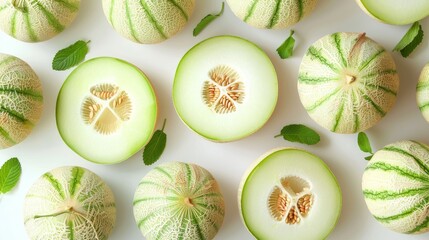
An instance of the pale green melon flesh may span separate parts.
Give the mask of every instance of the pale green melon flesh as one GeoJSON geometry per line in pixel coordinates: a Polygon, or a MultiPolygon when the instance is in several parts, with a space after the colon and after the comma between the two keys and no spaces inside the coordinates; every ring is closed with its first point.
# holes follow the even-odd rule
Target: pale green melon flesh
{"type": "Polygon", "coordinates": [[[417,94],[416,93],[417,99],[417,103],[420,110],[425,120],[429,122],[429,64],[426,64],[422,71],[420,75],[419,81],[416,88],[417,94]]]}
{"type": "Polygon", "coordinates": [[[373,17],[381,21],[386,23],[398,25],[402,25],[409,24],[422,19],[429,16],[429,1],[425,0],[357,0],[360,6],[369,13],[373,17]]]}
{"type": "Polygon", "coordinates": [[[373,126],[382,119],[393,106],[395,102],[399,88],[399,78],[394,61],[390,53],[377,43],[363,34],[339,32],[325,36],[314,43],[307,51],[299,68],[298,89],[300,100],[311,118],[330,131],[340,133],[354,133],[363,131],[373,126]]]}
{"type": "Polygon", "coordinates": [[[239,18],[250,25],[258,28],[275,29],[283,29],[293,25],[312,12],[317,3],[317,0],[267,0],[263,1],[247,0],[227,0],[227,2],[234,14],[239,18]]]}
{"type": "Polygon", "coordinates": [[[126,160],[142,148],[151,138],[157,120],[157,103],[154,91],[147,77],[136,67],[120,59],[105,57],[88,60],[75,69],[64,82],[57,99],[56,113],[57,127],[61,136],[66,144],[78,154],[89,161],[105,164],[112,164],[126,160]],[[94,95],[93,89],[104,85],[116,87],[117,91],[111,96],[101,90],[94,95]],[[99,105],[96,109],[91,104],[85,105],[87,99],[92,99],[99,105]],[[100,94],[108,99],[101,99],[95,95],[100,94]],[[112,107],[115,103],[124,108],[112,107]],[[93,119],[89,124],[88,119],[93,119]]]}
{"type": "Polygon", "coordinates": [[[342,204],[342,198],[340,189],[335,177],[323,161],[316,156],[302,150],[285,148],[283,149],[276,149],[264,155],[250,167],[242,179],[238,195],[239,201],[239,206],[245,225],[255,238],[260,239],[268,239],[272,240],[291,239],[309,240],[318,239],[325,239],[334,228],[340,215],[342,204]],[[301,218],[300,222],[296,224],[287,224],[284,218],[277,220],[271,215],[268,205],[268,201],[270,194],[276,186],[281,186],[280,180],[287,177],[298,177],[308,182],[314,199],[308,215],[301,218]]]}
{"type": "Polygon", "coordinates": [[[14,145],[24,140],[31,132],[33,128],[39,121],[41,117],[43,109],[43,95],[41,82],[36,74],[28,64],[16,57],[0,53],[0,150],[14,145]]]}
{"type": "Polygon", "coordinates": [[[135,42],[147,44],[158,43],[163,41],[171,37],[179,32],[185,27],[193,12],[195,5],[195,0],[143,0],[139,1],[131,0],[102,0],[103,8],[106,18],[114,29],[123,36],[135,42]]]}
{"type": "Polygon", "coordinates": [[[91,239],[106,240],[114,227],[116,218],[116,211],[114,195],[108,185],[105,184],[102,179],[92,172],[86,169],[79,167],[60,167],[46,173],[37,180],[32,186],[25,197],[24,208],[24,223],[29,239],[34,240],[38,240],[91,239]]]}
{"type": "Polygon", "coordinates": [[[222,225],[225,212],[224,200],[216,181],[210,173],[205,169],[197,165],[179,162],[171,162],[156,167],[147,174],[141,181],[134,195],[134,214],[136,222],[143,235],[148,239],[166,240],[177,239],[213,239],[222,225]]]}
{"type": "Polygon", "coordinates": [[[367,206],[374,218],[386,227],[396,232],[412,234],[421,233],[429,231],[429,147],[425,144],[414,141],[402,141],[388,145],[376,152],[365,169],[362,179],[362,189],[367,206]]]}
{"type": "Polygon", "coordinates": [[[60,1],[54,0],[5,0],[0,2],[0,29],[11,36],[19,40],[27,42],[38,42],[48,40],[61,32],[71,24],[77,15],[80,7],[80,0],[64,0],[60,1]]]}
{"type": "Polygon", "coordinates": [[[200,135],[213,141],[223,142],[236,140],[247,136],[261,128],[269,119],[276,105],[278,94],[278,85],[276,72],[268,56],[256,45],[246,40],[231,36],[218,36],[206,40],[198,44],[186,53],[178,65],[173,86],[173,102],[178,114],[185,124],[200,135]],[[209,98],[210,91],[206,89],[207,84],[213,84],[213,89],[223,89],[218,97],[209,98]],[[222,86],[222,79],[234,75],[228,85],[222,86]],[[241,102],[233,99],[233,93],[238,93],[241,98],[241,102]],[[219,73],[216,80],[209,72],[219,73]],[[229,86],[235,85],[237,90],[227,90],[229,86]],[[221,104],[223,98],[228,99],[226,104],[221,104]],[[211,106],[207,99],[213,100],[211,106]],[[234,109],[226,107],[231,105],[234,109]]]}

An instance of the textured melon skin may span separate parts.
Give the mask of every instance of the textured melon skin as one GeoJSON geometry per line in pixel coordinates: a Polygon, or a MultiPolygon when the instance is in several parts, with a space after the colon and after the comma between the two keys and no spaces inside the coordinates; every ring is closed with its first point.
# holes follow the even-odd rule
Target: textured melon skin
{"type": "Polygon", "coordinates": [[[121,35],[137,43],[150,44],[161,42],[173,36],[182,30],[192,15],[195,5],[195,0],[144,0],[140,1],[128,0],[103,0],[103,9],[106,17],[112,27],[121,35]]]}
{"type": "Polygon", "coordinates": [[[426,64],[422,71],[416,88],[417,92],[416,97],[417,95],[417,104],[423,116],[428,123],[429,121],[429,63],[427,64],[426,64]]]}
{"type": "Polygon", "coordinates": [[[66,239],[85,240],[94,239],[103,240],[107,239],[115,224],[116,216],[116,211],[114,195],[108,185],[104,183],[101,178],[89,170],[79,167],[70,167],[57,168],[41,176],[32,186],[27,193],[24,204],[24,223],[29,239],[34,240],[61,240],[66,239]]]}
{"type": "Polygon", "coordinates": [[[213,239],[223,223],[225,209],[223,197],[216,181],[210,173],[205,169],[197,165],[179,162],[171,162],[154,168],[142,179],[134,195],[134,215],[138,226],[144,236],[149,240],[158,239],[156,240],[187,239],[193,240],[200,239],[213,239]],[[189,198],[192,206],[186,204],[186,198],[189,198]]]}
{"type": "Polygon", "coordinates": [[[303,59],[299,69],[298,84],[298,90],[301,102],[312,119],[330,131],[338,133],[354,133],[365,130],[373,126],[391,109],[395,102],[399,87],[399,78],[393,58],[386,50],[374,41],[363,34],[355,33],[335,33],[326,36],[315,42],[308,50],[303,59]]]}
{"type": "Polygon", "coordinates": [[[362,180],[362,187],[364,196],[368,209],[375,218],[377,220],[386,227],[396,232],[412,234],[427,232],[429,228],[429,146],[415,141],[401,141],[389,145],[376,152],[365,169],[362,180]]]}
{"type": "Polygon", "coordinates": [[[43,109],[43,99],[42,86],[41,82],[36,74],[29,65],[22,60],[13,56],[0,53],[0,136],[0,150],[14,145],[24,140],[31,132],[33,128],[40,120],[43,109]]]}
{"type": "MultiPolygon", "coordinates": [[[[15,8],[11,3],[12,0],[0,0],[0,29],[9,35],[19,40],[27,42],[38,42],[47,40],[55,36],[69,26],[74,20],[78,13],[80,5],[80,0],[65,0],[61,1],[53,0],[21,0],[26,3],[27,12],[15,8]]],[[[13,0],[16,2],[21,2],[18,0],[13,0]]]]}
{"type": "Polygon", "coordinates": [[[317,0],[255,0],[227,0],[227,2],[234,14],[243,21],[254,27],[270,29],[283,29],[292,26],[311,13],[317,4],[317,0]]]}

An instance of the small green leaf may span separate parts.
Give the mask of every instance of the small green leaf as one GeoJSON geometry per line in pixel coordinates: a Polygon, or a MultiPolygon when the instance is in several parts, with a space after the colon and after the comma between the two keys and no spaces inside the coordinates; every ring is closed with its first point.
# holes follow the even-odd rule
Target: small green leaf
{"type": "Polygon", "coordinates": [[[373,155],[372,155],[365,157],[365,160],[370,161],[372,159],[373,155]]]}
{"type": "Polygon", "coordinates": [[[401,55],[405,58],[409,56],[422,41],[424,36],[424,31],[423,33],[422,27],[419,22],[415,22],[403,37],[393,50],[394,51],[400,51],[401,55]]]}
{"type": "Polygon", "coordinates": [[[203,29],[207,27],[210,23],[222,15],[224,11],[224,7],[225,3],[223,2],[222,1],[222,6],[220,11],[219,13],[214,15],[215,14],[209,14],[202,19],[197,25],[193,31],[193,35],[194,37],[201,33],[203,29]]]}
{"type": "Polygon", "coordinates": [[[293,55],[293,51],[295,44],[295,40],[293,37],[294,31],[292,30],[291,29],[289,37],[285,40],[281,46],[277,48],[277,51],[279,55],[282,59],[285,59],[290,57],[293,55]]]}
{"type": "Polygon", "coordinates": [[[164,131],[166,120],[164,120],[163,126],[161,130],[156,130],[148,144],[145,147],[143,153],[143,160],[146,166],[147,165],[151,165],[157,161],[161,156],[165,148],[167,139],[167,136],[164,131]]]}
{"type": "Polygon", "coordinates": [[[300,124],[293,124],[291,125],[284,126],[281,132],[282,133],[274,137],[278,137],[283,136],[284,139],[291,142],[298,142],[303,144],[312,145],[316,144],[320,141],[320,137],[319,134],[310,128],[304,125],[300,124]]]}
{"type": "Polygon", "coordinates": [[[366,134],[367,133],[361,132],[359,132],[358,137],[358,143],[359,147],[363,152],[370,153],[372,154],[372,150],[369,139],[366,134]]]}
{"type": "Polygon", "coordinates": [[[19,160],[16,158],[11,158],[5,163],[3,165],[0,169],[0,194],[3,194],[8,192],[13,189],[19,180],[21,173],[21,166],[19,160]]]}
{"type": "Polygon", "coordinates": [[[73,44],[59,51],[55,56],[52,63],[52,68],[57,71],[66,70],[77,65],[82,62],[85,58],[89,50],[88,45],[89,41],[86,42],[82,40],[79,40],[73,44]]]}

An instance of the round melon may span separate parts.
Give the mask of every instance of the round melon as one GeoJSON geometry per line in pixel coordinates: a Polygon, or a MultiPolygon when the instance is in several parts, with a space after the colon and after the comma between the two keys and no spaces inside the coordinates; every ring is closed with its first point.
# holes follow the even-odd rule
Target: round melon
{"type": "Polygon", "coordinates": [[[325,36],[310,46],[302,60],[299,70],[298,83],[298,89],[300,100],[312,119],[325,128],[335,133],[354,133],[363,131],[373,126],[386,115],[395,103],[399,87],[399,78],[393,58],[384,48],[363,33],[348,33],[340,32],[325,36]]]}
{"type": "Polygon", "coordinates": [[[417,104],[425,120],[429,122],[429,63],[427,64],[426,64],[421,73],[420,76],[417,86],[417,104]]]}
{"type": "Polygon", "coordinates": [[[418,21],[428,16],[429,16],[429,1],[425,0],[362,0],[356,0],[356,1],[363,11],[370,16],[380,21],[385,23],[397,25],[401,25],[410,24],[416,21],[418,21]]]}
{"type": "Polygon", "coordinates": [[[34,240],[53,240],[76,239],[106,240],[111,232],[115,224],[116,214],[115,200],[112,192],[108,185],[105,184],[102,179],[92,172],[83,168],[74,166],[72,167],[60,167],[44,174],[35,182],[29,190],[25,198],[24,205],[24,223],[29,239],[34,240]]]}
{"type": "Polygon", "coordinates": [[[402,141],[388,145],[376,152],[368,164],[364,172],[362,180],[362,188],[365,201],[369,210],[376,220],[386,227],[394,231],[401,233],[415,234],[429,231],[429,147],[425,144],[414,141],[402,141]]]}
{"type": "Polygon", "coordinates": [[[42,84],[38,77],[31,67],[24,61],[14,56],[0,53],[0,149],[7,148],[23,141],[31,132],[33,128],[40,120],[43,109],[43,101],[42,84]]]}
{"type": "Polygon", "coordinates": [[[210,173],[205,169],[197,165],[193,164],[178,162],[172,162],[160,165],[151,170],[140,182],[134,196],[134,214],[137,225],[146,239],[150,240],[193,239],[213,239],[222,225],[225,212],[224,200],[216,181],[210,173]]]}
{"type": "Polygon", "coordinates": [[[118,33],[126,38],[138,43],[148,44],[159,43],[171,37],[179,32],[185,27],[193,12],[195,5],[195,0],[143,0],[139,1],[131,0],[102,0],[103,8],[106,17],[110,24],[118,33]]]}
{"type": "Polygon", "coordinates": [[[227,0],[227,2],[234,14],[243,21],[254,27],[269,29],[285,29],[295,24],[313,11],[317,3],[317,0],[264,0],[259,1],[251,0],[227,0]]]}
{"type": "Polygon", "coordinates": [[[178,65],[173,85],[173,103],[178,114],[185,124],[194,131],[207,139],[218,142],[226,142],[241,139],[257,131],[268,121],[276,106],[278,94],[278,84],[276,72],[268,56],[257,46],[253,43],[241,38],[232,36],[218,36],[202,41],[187,52],[178,65]]]}
{"type": "Polygon", "coordinates": [[[241,181],[238,193],[238,200],[239,208],[243,222],[252,235],[257,239],[281,240],[288,239],[310,240],[319,239],[326,239],[335,226],[339,218],[342,206],[342,197],[340,188],[335,177],[324,162],[316,156],[303,150],[288,148],[281,148],[270,151],[261,157],[248,168],[241,181]]]}
{"type": "Polygon", "coordinates": [[[63,84],[57,98],[56,113],[57,128],[63,140],[71,149],[84,158],[95,163],[110,164],[121,162],[132,156],[147,144],[153,133],[157,118],[157,103],[155,93],[148,78],[141,70],[126,61],[109,57],[101,57],[92,59],[81,64],[70,74],[63,84]]]}
{"type": "Polygon", "coordinates": [[[6,0],[2,0],[0,3],[0,29],[9,35],[19,40],[27,42],[38,42],[47,40],[55,36],[69,26],[78,14],[80,4],[80,0],[6,0]]]}

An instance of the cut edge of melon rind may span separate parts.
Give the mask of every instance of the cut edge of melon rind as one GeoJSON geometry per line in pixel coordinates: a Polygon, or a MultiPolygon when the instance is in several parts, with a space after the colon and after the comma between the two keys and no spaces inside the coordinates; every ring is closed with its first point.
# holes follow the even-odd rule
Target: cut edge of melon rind
{"type": "Polygon", "coordinates": [[[244,218],[242,208],[242,195],[245,184],[246,185],[248,178],[255,170],[257,166],[272,155],[278,152],[282,151],[286,151],[293,150],[308,154],[318,159],[323,167],[328,171],[333,178],[339,192],[340,199],[339,200],[339,207],[340,211],[337,218],[333,224],[333,228],[328,231],[327,235],[322,238],[326,239],[336,226],[341,216],[341,211],[343,203],[342,195],[342,191],[338,181],[336,177],[332,171],[326,163],[326,162],[316,155],[308,151],[297,148],[291,147],[277,147],[265,153],[256,160],[247,168],[242,177],[238,189],[238,205],[240,217],[246,228],[253,237],[258,238],[248,226],[244,218]]]}

